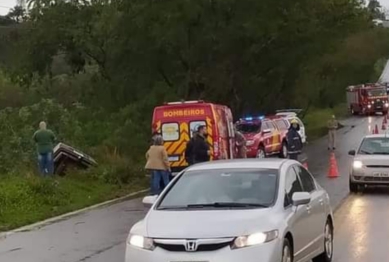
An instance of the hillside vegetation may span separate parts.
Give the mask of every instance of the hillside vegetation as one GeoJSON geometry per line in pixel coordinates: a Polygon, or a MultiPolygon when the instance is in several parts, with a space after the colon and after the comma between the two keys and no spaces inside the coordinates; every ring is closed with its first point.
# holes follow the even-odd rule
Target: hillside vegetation
{"type": "Polygon", "coordinates": [[[149,142],[151,114],[154,106],[163,102],[184,99],[203,99],[229,105],[236,115],[266,113],[281,108],[302,108],[310,112],[323,109],[327,112],[344,102],[346,85],[375,81],[389,52],[389,35],[387,29],[372,24],[373,13],[362,6],[359,0],[169,0],[136,0],[50,1],[30,0],[29,16],[19,9],[0,21],[0,228],[9,228],[74,208],[112,197],[115,190],[120,195],[146,183],[143,170],[144,154],[149,142]],[[79,148],[95,157],[100,166],[87,172],[75,172],[66,180],[60,179],[55,182],[40,182],[35,179],[36,167],[35,150],[31,137],[40,120],[46,120],[61,141],[79,148]],[[36,192],[46,198],[61,199],[65,194],[69,201],[45,202],[40,196],[26,203],[26,192],[36,192]],[[86,188],[73,186],[77,179],[95,189],[91,201],[86,188]],[[21,214],[17,223],[11,220],[15,212],[21,214]],[[34,206],[46,205],[44,209],[23,208],[34,206]],[[72,194],[77,196],[77,201],[70,201],[72,194]],[[34,217],[30,212],[40,213],[34,217]],[[17,209],[13,203],[19,203],[17,209]]]}

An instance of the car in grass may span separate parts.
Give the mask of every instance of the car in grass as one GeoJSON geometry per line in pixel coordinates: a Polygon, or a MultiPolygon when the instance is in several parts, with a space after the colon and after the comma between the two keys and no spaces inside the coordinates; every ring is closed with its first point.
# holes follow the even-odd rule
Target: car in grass
{"type": "Polygon", "coordinates": [[[365,136],[360,143],[357,150],[353,150],[349,151],[349,155],[353,156],[353,160],[350,168],[349,181],[349,186],[350,192],[358,192],[361,188],[366,186],[389,185],[389,134],[375,134],[365,136]]]}
{"type": "Polygon", "coordinates": [[[298,114],[303,110],[299,109],[285,109],[281,110],[277,110],[276,112],[276,115],[284,118],[288,120],[289,124],[288,128],[289,128],[291,124],[290,122],[294,119],[295,119],[298,121],[300,128],[301,129],[297,132],[300,134],[303,143],[306,143],[307,139],[306,131],[305,126],[303,122],[298,116],[298,114]]]}
{"type": "Polygon", "coordinates": [[[148,196],[143,199],[144,204],[151,207],[144,219],[133,226],[127,238],[125,260],[127,262],[191,261],[232,262],[240,261],[249,262],[271,262],[292,261],[307,262],[312,260],[316,262],[331,262],[333,255],[333,215],[328,194],[315,180],[311,174],[298,162],[293,160],[273,158],[274,159],[251,159],[223,160],[193,165],[177,175],[160,196],[148,196]]]}

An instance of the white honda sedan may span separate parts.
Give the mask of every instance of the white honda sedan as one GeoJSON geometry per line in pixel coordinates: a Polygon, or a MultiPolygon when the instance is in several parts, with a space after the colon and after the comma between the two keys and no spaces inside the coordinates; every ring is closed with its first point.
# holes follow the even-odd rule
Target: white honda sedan
{"type": "Polygon", "coordinates": [[[143,202],[152,206],[145,218],[133,226],[128,235],[125,262],[239,262],[301,262],[305,261],[324,262],[332,262],[333,250],[333,217],[328,194],[318,184],[307,170],[299,163],[293,160],[277,159],[246,159],[242,160],[216,161],[195,165],[181,172],[170,184],[158,198],[153,196],[146,197],[143,202]]]}

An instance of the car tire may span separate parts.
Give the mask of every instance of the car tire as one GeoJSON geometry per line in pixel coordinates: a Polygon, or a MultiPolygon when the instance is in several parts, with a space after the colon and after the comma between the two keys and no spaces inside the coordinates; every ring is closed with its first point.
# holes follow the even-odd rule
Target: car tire
{"type": "Polygon", "coordinates": [[[313,262],[331,262],[333,257],[333,244],[334,234],[332,223],[328,220],[327,220],[324,231],[324,252],[318,256],[312,259],[313,262]]]}
{"type": "Polygon", "coordinates": [[[358,193],[359,189],[358,191],[358,186],[355,182],[354,184],[350,179],[349,184],[349,189],[351,193],[358,193]]]}
{"type": "Polygon", "coordinates": [[[291,244],[287,238],[285,238],[283,244],[282,253],[282,257],[281,262],[293,262],[293,250],[291,244]]]}
{"type": "Polygon", "coordinates": [[[284,159],[288,158],[287,144],[286,141],[283,141],[281,148],[280,155],[279,153],[280,158],[286,158],[284,159]]]}
{"type": "Polygon", "coordinates": [[[266,152],[264,146],[262,145],[261,144],[258,148],[256,156],[256,158],[266,158],[267,156],[266,157],[266,152]]]}

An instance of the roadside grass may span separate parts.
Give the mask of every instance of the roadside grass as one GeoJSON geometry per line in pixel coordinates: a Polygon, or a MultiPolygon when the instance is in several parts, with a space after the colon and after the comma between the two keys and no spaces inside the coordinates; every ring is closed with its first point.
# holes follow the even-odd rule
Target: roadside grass
{"type": "Polygon", "coordinates": [[[63,214],[89,206],[119,197],[144,189],[147,185],[145,176],[127,184],[113,184],[81,173],[64,177],[46,178],[46,179],[35,176],[6,176],[0,177],[0,232],[9,230],[59,215],[63,214]]]}
{"type": "Polygon", "coordinates": [[[313,109],[308,112],[303,119],[302,119],[306,128],[306,132],[308,137],[308,141],[312,141],[323,136],[327,134],[328,131],[327,126],[327,122],[334,114],[337,118],[339,120],[347,116],[348,112],[346,104],[341,104],[331,109],[332,108],[322,109],[313,109]]]}

